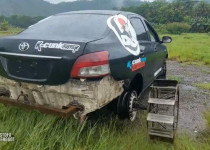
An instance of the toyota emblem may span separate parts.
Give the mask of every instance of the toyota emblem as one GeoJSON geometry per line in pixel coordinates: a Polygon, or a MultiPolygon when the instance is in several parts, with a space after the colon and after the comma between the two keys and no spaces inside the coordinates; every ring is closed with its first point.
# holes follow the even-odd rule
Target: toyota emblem
{"type": "Polygon", "coordinates": [[[30,46],[29,45],[27,42],[22,42],[21,44],[20,42],[19,49],[20,51],[24,51],[28,50],[30,46]]]}

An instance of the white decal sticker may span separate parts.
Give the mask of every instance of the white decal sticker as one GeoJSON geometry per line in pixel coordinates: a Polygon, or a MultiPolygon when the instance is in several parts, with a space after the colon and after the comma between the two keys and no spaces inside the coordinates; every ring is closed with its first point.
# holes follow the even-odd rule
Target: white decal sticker
{"type": "Polygon", "coordinates": [[[161,68],[157,70],[154,74],[155,78],[162,70],[162,68],[161,68]]]}
{"type": "Polygon", "coordinates": [[[110,29],[113,30],[113,31],[120,41],[124,48],[132,54],[136,56],[140,54],[140,46],[136,36],[136,33],[133,27],[128,19],[124,16],[120,14],[118,15],[112,16],[107,20],[107,24],[110,29]]]}
{"type": "Polygon", "coordinates": [[[40,52],[41,52],[43,48],[47,48],[56,49],[65,50],[72,51],[72,53],[74,53],[78,51],[80,47],[80,45],[73,44],[63,43],[62,42],[58,43],[44,43],[44,41],[38,41],[36,44],[35,49],[36,49],[40,52]]]}

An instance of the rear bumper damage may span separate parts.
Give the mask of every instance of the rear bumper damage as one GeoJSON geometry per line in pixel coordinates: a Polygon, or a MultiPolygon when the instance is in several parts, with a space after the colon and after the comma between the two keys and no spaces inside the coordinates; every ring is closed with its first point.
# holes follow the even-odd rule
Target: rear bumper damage
{"type": "Polygon", "coordinates": [[[69,117],[71,114],[75,114],[79,117],[87,114],[101,108],[106,105],[123,92],[123,82],[114,80],[111,76],[107,76],[100,80],[94,81],[86,81],[88,80],[83,81],[74,79],[70,79],[66,84],[55,86],[41,85],[19,82],[7,79],[3,77],[0,77],[0,88],[5,88],[8,93],[9,98],[1,97],[0,99],[0,103],[19,106],[20,107],[26,107],[26,108],[38,110],[44,113],[49,113],[53,114],[58,115],[65,117],[69,117]]]}

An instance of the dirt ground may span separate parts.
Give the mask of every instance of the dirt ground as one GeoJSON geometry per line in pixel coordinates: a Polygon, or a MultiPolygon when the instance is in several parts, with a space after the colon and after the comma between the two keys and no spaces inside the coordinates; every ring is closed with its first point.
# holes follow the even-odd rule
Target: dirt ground
{"type": "MultiPolygon", "coordinates": [[[[209,110],[210,112],[210,91],[199,88],[195,86],[195,84],[204,83],[210,83],[210,73],[204,73],[206,72],[210,72],[210,67],[194,65],[190,65],[182,63],[179,63],[175,61],[168,61],[167,64],[167,78],[176,78],[181,79],[180,88],[180,108],[179,115],[178,132],[181,133],[189,133],[195,135],[195,136],[201,132],[206,129],[205,118],[204,120],[203,113],[209,110]]],[[[145,92],[140,99],[141,103],[145,106],[147,106],[148,97],[149,93],[149,89],[145,91],[145,92]]],[[[140,116],[141,114],[145,114],[146,111],[139,111],[139,114],[137,118],[134,123],[138,126],[141,121],[140,116]]]]}
{"type": "Polygon", "coordinates": [[[196,83],[210,83],[210,74],[208,73],[203,72],[206,71],[210,71],[210,67],[201,66],[193,65],[181,64],[177,62],[173,61],[168,61],[167,64],[167,78],[177,77],[183,80],[181,81],[180,86],[180,106],[179,123],[178,130],[181,131],[188,131],[195,134],[200,132],[206,128],[205,121],[203,117],[203,112],[204,112],[210,108],[210,91],[206,90],[196,87],[195,86],[196,83]]]}

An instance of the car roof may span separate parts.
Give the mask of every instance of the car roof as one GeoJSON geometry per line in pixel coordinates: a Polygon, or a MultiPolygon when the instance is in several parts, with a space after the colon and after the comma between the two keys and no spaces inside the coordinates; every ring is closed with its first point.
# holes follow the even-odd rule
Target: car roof
{"type": "Polygon", "coordinates": [[[58,15],[64,15],[79,14],[100,14],[109,15],[113,15],[122,14],[127,16],[128,15],[137,15],[141,17],[143,17],[139,15],[131,12],[120,11],[112,10],[83,10],[81,11],[73,11],[57,14],[58,15]]]}

